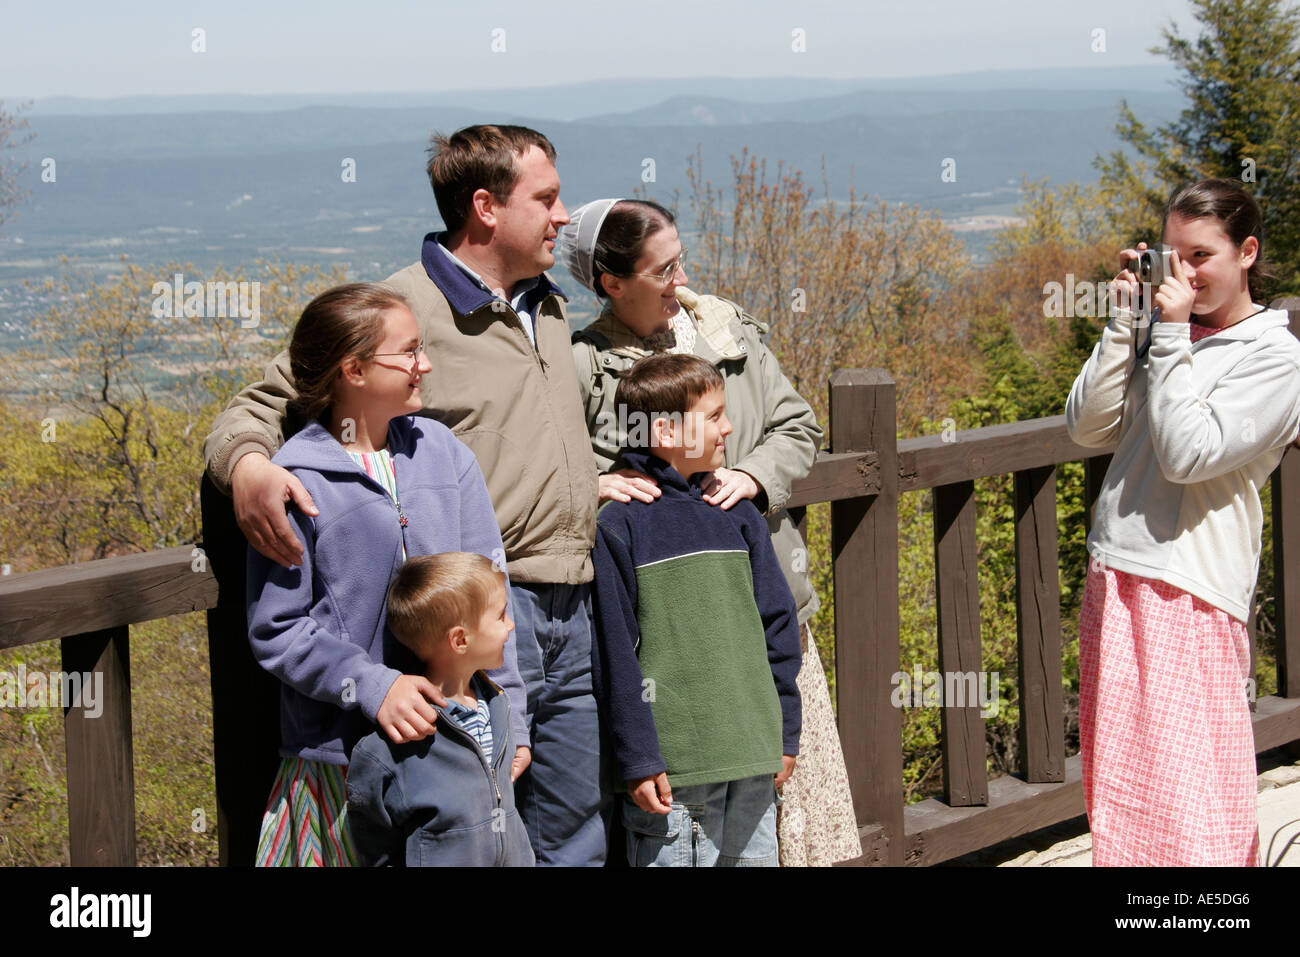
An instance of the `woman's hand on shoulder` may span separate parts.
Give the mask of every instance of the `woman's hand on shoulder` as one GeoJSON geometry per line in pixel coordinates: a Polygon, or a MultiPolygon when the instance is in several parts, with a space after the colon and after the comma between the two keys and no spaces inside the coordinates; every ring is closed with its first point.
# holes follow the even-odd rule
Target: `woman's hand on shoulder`
{"type": "Polygon", "coordinates": [[[726,511],[742,499],[754,499],[762,490],[760,484],[746,472],[739,470],[720,468],[715,470],[710,479],[702,486],[703,500],[710,505],[717,505],[726,511]]]}
{"type": "Polygon", "coordinates": [[[393,743],[399,744],[421,740],[434,732],[437,713],[433,705],[446,706],[446,699],[427,678],[417,675],[401,675],[391,685],[377,713],[377,723],[393,743]]]}

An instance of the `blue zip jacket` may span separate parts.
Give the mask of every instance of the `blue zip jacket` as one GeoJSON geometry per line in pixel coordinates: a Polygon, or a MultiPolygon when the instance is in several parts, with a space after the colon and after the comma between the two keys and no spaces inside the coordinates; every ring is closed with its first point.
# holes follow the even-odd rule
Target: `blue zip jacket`
{"type": "MultiPolygon", "coordinates": [[[[302,565],[288,570],[249,548],[247,571],[249,640],[258,663],[281,680],[281,755],[344,765],[355,742],[374,729],[378,710],[393,682],[404,672],[420,673],[419,661],[386,628],[385,602],[389,584],[402,562],[403,542],[408,556],[454,551],[477,552],[504,565],[504,551],[494,512],[475,455],[444,426],[429,418],[397,417],[389,425],[388,448],[394,462],[400,510],[381,485],[364,472],[325,428],[315,421],[287,441],[272,460],[296,474],[313,498],[320,514],[315,519],[291,507],[287,518],[305,547],[302,565]]],[[[517,667],[513,632],[505,649],[503,667],[490,673],[510,695],[516,740],[527,741],[523,685],[517,667]]]]}
{"type": "Polygon", "coordinates": [[[367,735],[355,747],[347,774],[348,820],[355,847],[364,863],[376,866],[533,866],[535,858],[522,821],[516,809],[510,770],[515,747],[511,738],[508,697],[480,673],[474,677],[474,691],[488,703],[493,739],[493,755],[490,765],[476,739],[445,709],[439,708],[438,733],[420,741],[394,745],[381,731],[367,735]]]}

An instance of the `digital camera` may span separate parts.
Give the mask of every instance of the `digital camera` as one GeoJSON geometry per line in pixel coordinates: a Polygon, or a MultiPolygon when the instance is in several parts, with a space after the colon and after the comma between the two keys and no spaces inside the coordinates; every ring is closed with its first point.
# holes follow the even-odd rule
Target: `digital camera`
{"type": "Polygon", "coordinates": [[[1172,274],[1172,261],[1173,247],[1163,244],[1140,251],[1137,258],[1128,260],[1125,266],[1135,276],[1138,284],[1137,301],[1138,310],[1141,314],[1149,316],[1154,306],[1154,295],[1166,277],[1172,274]]]}

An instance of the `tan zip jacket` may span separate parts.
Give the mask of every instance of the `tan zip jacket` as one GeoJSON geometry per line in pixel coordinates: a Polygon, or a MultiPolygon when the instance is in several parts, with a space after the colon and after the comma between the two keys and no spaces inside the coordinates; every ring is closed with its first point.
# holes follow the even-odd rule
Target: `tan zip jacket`
{"type": "MultiPolygon", "coordinates": [[[[548,295],[533,311],[537,347],[535,351],[513,309],[484,293],[484,302],[466,314],[458,314],[419,261],[385,280],[406,297],[419,324],[433,372],[423,377],[420,388],[426,414],[440,421],[474,452],[485,477],[502,536],[512,581],[577,584],[591,581],[598,477],[578,395],[567,322],[558,295],[548,295]]],[[[242,390],[216,419],[205,444],[205,458],[216,485],[228,494],[233,465],[249,450],[273,455],[283,441],[281,422],[288,401],[296,395],[286,351],[268,365],[262,381],[242,390]]]]}

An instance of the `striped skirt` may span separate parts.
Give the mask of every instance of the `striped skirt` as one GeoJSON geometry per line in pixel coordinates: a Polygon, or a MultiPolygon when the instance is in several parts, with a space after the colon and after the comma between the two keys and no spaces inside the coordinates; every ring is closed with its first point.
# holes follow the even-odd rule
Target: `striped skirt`
{"type": "Polygon", "coordinates": [[[1244,625],[1221,610],[1169,584],[1090,564],[1080,621],[1080,735],[1083,790],[1093,839],[1094,866],[1206,865],[1251,866],[1257,864],[1256,777],[1254,744],[1246,681],[1250,676],[1249,640],[1244,625]]]}
{"type": "Polygon", "coordinates": [[[346,766],[294,758],[284,758],[274,783],[260,829],[256,866],[358,866],[358,859],[347,823],[346,766]]]}

